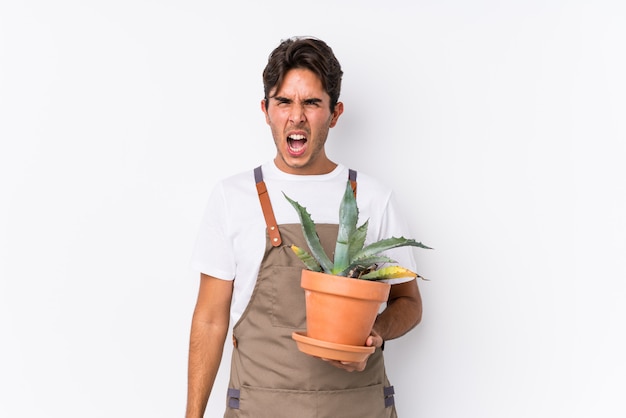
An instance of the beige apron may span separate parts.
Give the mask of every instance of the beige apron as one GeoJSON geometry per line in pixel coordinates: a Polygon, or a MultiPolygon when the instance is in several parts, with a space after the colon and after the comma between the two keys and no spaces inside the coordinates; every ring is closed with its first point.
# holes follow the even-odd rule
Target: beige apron
{"type": "MultiPolygon", "coordinates": [[[[232,354],[231,371],[225,418],[245,417],[256,418],[389,418],[396,417],[392,387],[386,379],[382,352],[379,348],[369,357],[366,370],[360,372],[349,372],[335,367],[319,359],[300,352],[291,336],[293,331],[302,331],[306,330],[304,293],[300,285],[300,275],[303,265],[289,247],[292,243],[307,249],[299,224],[280,225],[278,236],[278,225],[272,224],[273,218],[259,167],[255,172],[260,196],[268,225],[268,236],[265,253],[251,300],[233,330],[234,349],[232,354]]],[[[330,254],[334,248],[338,225],[322,224],[316,227],[325,250],[330,254]]]]}

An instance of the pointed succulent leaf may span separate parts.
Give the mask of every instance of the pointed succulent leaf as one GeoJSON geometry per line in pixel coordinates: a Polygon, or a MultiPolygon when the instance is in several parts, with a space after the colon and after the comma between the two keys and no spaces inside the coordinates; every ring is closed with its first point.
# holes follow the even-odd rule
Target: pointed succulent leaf
{"type": "Polygon", "coordinates": [[[348,263],[351,264],[354,262],[355,256],[358,252],[362,250],[365,242],[367,233],[369,220],[367,220],[364,224],[359,227],[353,234],[349,244],[349,259],[348,263]]]}
{"type": "Polygon", "coordinates": [[[318,261],[324,272],[329,273],[332,271],[333,267],[332,263],[324,251],[315,228],[315,224],[307,210],[297,202],[291,199],[286,194],[282,193],[296,210],[299,216],[304,237],[313,257],[318,261]]]}
{"type": "Polygon", "coordinates": [[[334,267],[331,274],[337,274],[345,269],[349,263],[350,241],[356,230],[356,226],[358,217],[358,210],[353,190],[349,181],[347,181],[346,188],[340,205],[339,214],[339,227],[334,256],[334,267]]]}
{"type": "Polygon", "coordinates": [[[292,250],[305,265],[307,269],[318,272],[322,271],[320,264],[307,252],[296,245],[292,245],[291,248],[292,250]]]}
{"type": "Polygon", "coordinates": [[[428,249],[432,249],[423,244],[412,239],[409,239],[402,237],[399,238],[394,237],[390,238],[384,239],[369,245],[362,249],[356,256],[358,258],[371,256],[387,250],[399,247],[406,246],[413,246],[428,249]]]}
{"type": "Polygon", "coordinates": [[[418,275],[410,270],[402,267],[396,266],[388,266],[368,273],[360,277],[361,279],[368,280],[380,280],[397,278],[410,277],[417,277],[418,275]]]}

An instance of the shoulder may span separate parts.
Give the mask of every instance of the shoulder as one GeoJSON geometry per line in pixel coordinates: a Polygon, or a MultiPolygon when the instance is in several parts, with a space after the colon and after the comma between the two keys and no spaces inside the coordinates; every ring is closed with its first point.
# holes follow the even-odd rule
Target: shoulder
{"type": "Polygon", "coordinates": [[[362,203],[368,202],[368,204],[373,201],[378,202],[378,204],[386,204],[391,198],[393,191],[389,185],[377,178],[364,171],[357,171],[357,200],[364,202],[362,203]]]}
{"type": "Polygon", "coordinates": [[[253,200],[258,199],[258,195],[255,184],[253,168],[245,171],[234,174],[218,179],[214,184],[210,191],[205,212],[205,217],[222,218],[227,219],[236,218],[245,209],[255,208],[253,200]]]}
{"type": "Polygon", "coordinates": [[[253,188],[255,184],[254,172],[254,168],[250,168],[250,169],[236,173],[220,179],[217,184],[223,188],[232,189],[236,189],[238,188],[252,185],[253,188]]]}
{"type": "Polygon", "coordinates": [[[363,171],[355,170],[357,173],[357,182],[362,182],[375,190],[379,190],[383,191],[390,190],[389,186],[378,178],[371,175],[367,172],[363,171]]]}
{"type": "Polygon", "coordinates": [[[211,194],[213,199],[223,199],[225,202],[239,199],[257,195],[253,167],[251,169],[226,176],[219,179],[214,184],[211,194]]]}

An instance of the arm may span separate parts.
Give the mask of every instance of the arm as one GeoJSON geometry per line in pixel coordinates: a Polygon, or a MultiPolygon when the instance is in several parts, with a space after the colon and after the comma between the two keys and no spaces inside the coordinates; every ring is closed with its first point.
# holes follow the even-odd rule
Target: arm
{"type": "Polygon", "coordinates": [[[199,418],[203,416],[214,381],[220,365],[224,345],[229,326],[230,306],[234,282],[222,280],[202,274],[197,301],[192,320],[189,349],[188,372],[188,385],[186,418],[199,418]]]}
{"type": "Polygon", "coordinates": [[[382,345],[383,340],[391,340],[399,337],[405,334],[420,323],[422,316],[422,302],[421,297],[417,283],[417,278],[408,282],[392,285],[386,309],[378,316],[374,325],[374,330],[378,335],[380,342],[377,338],[369,345],[374,345],[378,347],[382,345]]]}
{"type": "MultiPolygon", "coordinates": [[[[422,302],[421,297],[417,283],[417,278],[408,282],[399,284],[392,285],[386,308],[377,318],[370,336],[366,342],[366,346],[372,346],[381,347],[384,341],[397,338],[405,334],[416,326],[421,321],[422,313],[422,302]]],[[[341,362],[330,360],[326,360],[334,365],[349,371],[361,371],[365,369],[368,360],[358,363],[341,362]]]]}

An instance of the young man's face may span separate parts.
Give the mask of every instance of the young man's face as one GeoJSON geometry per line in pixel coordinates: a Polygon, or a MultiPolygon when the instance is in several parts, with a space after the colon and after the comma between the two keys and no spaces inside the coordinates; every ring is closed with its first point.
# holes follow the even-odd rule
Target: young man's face
{"type": "Polygon", "coordinates": [[[330,128],[334,127],[343,110],[343,103],[337,103],[333,112],[330,111],[330,98],[323,88],[321,81],[314,73],[306,69],[292,69],[287,73],[279,90],[274,89],[270,92],[268,104],[262,101],[261,106],[271,130],[277,148],[276,165],[280,170],[290,174],[324,174],[333,170],[336,165],[327,158],[324,147],[330,128]]]}

